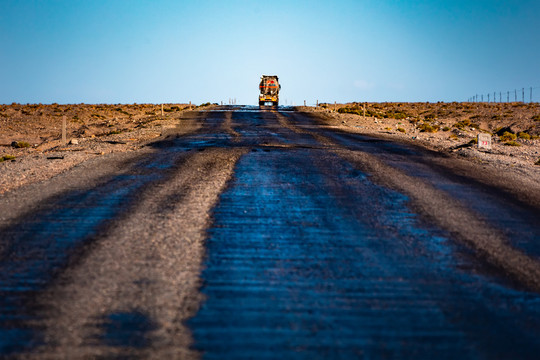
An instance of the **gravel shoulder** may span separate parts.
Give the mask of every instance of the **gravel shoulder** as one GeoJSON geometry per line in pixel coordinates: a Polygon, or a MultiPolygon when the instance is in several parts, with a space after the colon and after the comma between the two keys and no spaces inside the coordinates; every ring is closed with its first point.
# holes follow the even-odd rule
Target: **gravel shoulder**
{"type": "Polygon", "coordinates": [[[449,127],[449,131],[426,132],[419,129],[418,121],[408,121],[404,119],[380,118],[347,113],[340,113],[331,109],[320,107],[299,107],[298,110],[315,116],[320,125],[329,129],[368,135],[418,146],[446,155],[450,158],[464,160],[475,167],[479,176],[487,170],[492,174],[499,174],[501,182],[506,179],[511,182],[518,179],[536,188],[540,188],[540,142],[536,134],[540,121],[520,120],[526,116],[498,120],[496,124],[484,123],[480,126],[484,128],[493,127],[492,131],[499,129],[506,129],[518,133],[523,130],[528,131],[532,134],[532,139],[516,138],[517,147],[509,145],[494,133],[492,137],[492,150],[479,149],[474,142],[478,134],[488,131],[469,127],[459,129],[452,126],[462,118],[450,118],[439,121],[438,127],[449,127]]]}
{"type": "Polygon", "coordinates": [[[93,159],[99,164],[99,158],[113,154],[133,152],[142,149],[150,143],[167,136],[172,133],[181,135],[191,133],[199,129],[202,124],[196,120],[196,112],[185,110],[172,113],[167,113],[163,116],[147,116],[134,124],[132,119],[117,118],[113,129],[104,133],[99,133],[95,130],[107,126],[100,123],[89,126],[82,124],[70,124],[71,129],[68,133],[67,143],[62,145],[61,134],[56,127],[46,122],[49,126],[40,130],[32,119],[24,119],[14,123],[11,127],[0,127],[0,158],[4,159],[0,163],[0,194],[13,190],[21,186],[43,181],[67,171],[78,165],[93,159]],[[28,142],[36,138],[35,132],[47,134],[54,133],[39,143],[28,142]],[[27,147],[14,147],[15,143],[20,143],[30,145],[27,147]]]}
{"type": "MultiPolygon", "coordinates": [[[[183,105],[167,105],[161,114],[159,105],[22,105],[16,104],[0,106],[0,158],[5,161],[0,161],[0,195],[24,185],[46,180],[89,160],[115,153],[133,152],[170,133],[181,135],[196,131],[201,125],[196,118],[196,112],[190,111],[183,105]],[[66,113],[68,119],[67,144],[62,144],[59,118],[66,113]],[[26,143],[28,147],[14,148],[14,143],[26,143]]],[[[453,108],[466,107],[458,103],[446,104],[377,104],[379,113],[369,113],[376,116],[363,116],[351,113],[340,113],[328,105],[317,107],[298,107],[297,110],[315,115],[322,126],[332,129],[375,136],[416,145],[498,171],[508,178],[521,178],[540,187],[540,141],[537,137],[540,130],[540,121],[535,120],[536,112],[540,113],[538,106],[509,104],[505,107],[484,105],[461,113],[453,108]],[[485,129],[527,134],[530,138],[516,138],[516,146],[511,146],[494,134],[491,150],[479,150],[474,142],[478,133],[489,131],[485,129]],[[392,115],[398,114],[396,106],[409,108],[399,110],[411,116],[404,119],[386,118],[379,116],[385,112],[392,115]],[[424,123],[442,130],[429,132],[421,130],[424,123]],[[478,121],[471,126],[460,126],[456,126],[470,120],[478,121]]],[[[335,108],[352,107],[349,103],[335,108]]],[[[197,110],[212,108],[207,106],[197,110]]]]}

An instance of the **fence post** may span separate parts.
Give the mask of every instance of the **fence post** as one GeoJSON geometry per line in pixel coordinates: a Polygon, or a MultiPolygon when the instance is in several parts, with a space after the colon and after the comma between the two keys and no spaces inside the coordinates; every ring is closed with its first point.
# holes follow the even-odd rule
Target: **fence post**
{"type": "Polygon", "coordinates": [[[366,113],[365,115],[366,111],[366,105],[364,102],[363,107],[363,120],[365,120],[365,117],[366,113]]]}
{"type": "Polygon", "coordinates": [[[66,145],[67,140],[67,136],[66,131],[67,133],[66,126],[67,128],[66,121],[66,117],[64,114],[62,117],[62,145],[66,145]]]}

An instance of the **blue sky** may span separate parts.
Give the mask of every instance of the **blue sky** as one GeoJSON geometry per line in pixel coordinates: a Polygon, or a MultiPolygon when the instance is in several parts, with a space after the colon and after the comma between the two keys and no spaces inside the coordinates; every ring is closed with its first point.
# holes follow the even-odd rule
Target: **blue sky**
{"type": "Polygon", "coordinates": [[[238,104],[256,104],[259,78],[263,74],[278,74],[282,83],[281,103],[363,101],[463,101],[475,94],[534,87],[534,101],[540,101],[540,0],[505,1],[495,0],[425,0],[289,1],[275,0],[270,2],[237,0],[218,1],[128,0],[0,0],[0,103],[109,103],[228,102],[228,98],[236,98],[238,104]]]}

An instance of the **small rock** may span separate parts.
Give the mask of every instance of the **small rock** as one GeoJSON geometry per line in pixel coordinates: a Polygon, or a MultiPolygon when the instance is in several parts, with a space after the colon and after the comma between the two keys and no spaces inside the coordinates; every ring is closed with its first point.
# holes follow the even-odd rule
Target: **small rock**
{"type": "Polygon", "coordinates": [[[69,143],[72,145],[78,145],[79,143],[80,142],[76,139],[71,139],[69,143]]]}

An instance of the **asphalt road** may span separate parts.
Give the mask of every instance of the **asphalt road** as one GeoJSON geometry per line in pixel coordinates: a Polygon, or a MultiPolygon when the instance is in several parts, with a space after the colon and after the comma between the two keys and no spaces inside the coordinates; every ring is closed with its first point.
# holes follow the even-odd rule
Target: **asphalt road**
{"type": "Polygon", "coordinates": [[[94,159],[46,182],[26,186],[0,196],[0,358],[54,359],[59,358],[177,358],[238,359],[244,358],[487,359],[537,359],[540,352],[540,202],[525,184],[484,167],[385,139],[347,133],[322,126],[317,117],[283,108],[263,111],[249,107],[224,107],[209,111],[187,113],[182,121],[198,121],[202,126],[191,134],[177,135],[174,130],[142,151],[94,159]]]}

